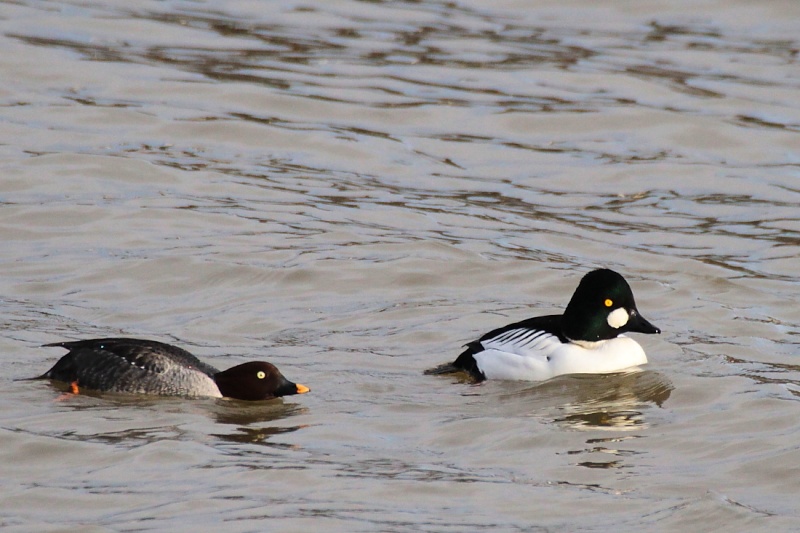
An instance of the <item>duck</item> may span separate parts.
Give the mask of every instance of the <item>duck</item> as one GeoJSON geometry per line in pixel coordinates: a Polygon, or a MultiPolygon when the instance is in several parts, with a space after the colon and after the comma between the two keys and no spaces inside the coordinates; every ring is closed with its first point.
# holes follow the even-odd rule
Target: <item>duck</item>
{"type": "Polygon", "coordinates": [[[596,269],[583,276],[563,314],[540,316],[513,323],[490,331],[478,339],[467,344],[465,349],[452,364],[443,365],[428,372],[435,374],[466,371],[477,382],[492,379],[530,381],[544,381],[560,375],[573,374],[602,374],[622,372],[648,363],[644,348],[625,333],[658,334],[662,331],[643,317],[637,308],[631,288],[623,276],[611,269],[596,269]]]}
{"type": "Polygon", "coordinates": [[[157,341],[131,338],[100,338],[47,344],[43,347],[61,347],[69,350],[47,372],[35,379],[47,379],[69,383],[72,393],[78,394],[82,388],[98,391],[169,396],[232,398],[239,400],[256,401],[309,392],[309,387],[289,381],[273,364],[262,361],[247,362],[223,371],[201,361],[191,353],[179,347],[157,341]]]}

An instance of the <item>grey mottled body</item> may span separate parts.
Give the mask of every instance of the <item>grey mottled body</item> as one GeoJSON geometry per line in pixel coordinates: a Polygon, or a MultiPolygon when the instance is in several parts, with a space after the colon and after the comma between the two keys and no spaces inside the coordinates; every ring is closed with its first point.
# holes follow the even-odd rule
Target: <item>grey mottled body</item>
{"type": "Polygon", "coordinates": [[[46,345],[65,347],[71,351],[59,360],[52,368],[41,377],[72,383],[77,382],[83,387],[100,391],[164,395],[223,397],[213,377],[219,370],[201,361],[185,350],[168,344],[147,340],[124,338],[109,338],[55,343],[46,345]]]}

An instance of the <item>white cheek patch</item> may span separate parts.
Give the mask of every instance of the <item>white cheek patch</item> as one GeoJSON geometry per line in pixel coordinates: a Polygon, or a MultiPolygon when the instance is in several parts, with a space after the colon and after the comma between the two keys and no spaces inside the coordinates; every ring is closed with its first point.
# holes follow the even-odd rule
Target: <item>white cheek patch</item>
{"type": "Polygon", "coordinates": [[[626,309],[622,307],[616,309],[608,315],[607,319],[607,323],[614,329],[618,329],[622,327],[627,323],[629,319],[629,315],[626,309]]]}

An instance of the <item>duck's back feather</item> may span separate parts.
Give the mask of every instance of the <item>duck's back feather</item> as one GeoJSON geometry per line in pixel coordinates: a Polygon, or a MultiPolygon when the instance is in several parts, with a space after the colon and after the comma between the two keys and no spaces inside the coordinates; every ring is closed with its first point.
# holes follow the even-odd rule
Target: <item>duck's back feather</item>
{"type": "Polygon", "coordinates": [[[218,370],[198,359],[190,353],[178,347],[154,341],[124,338],[111,338],[53,343],[45,346],[59,346],[69,350],[42,378],[69,382],[77,382],[79,386],[102,391],[109,391],[150,394],[220,396],[219,390],[213,379],[218,370]]]}
{"type": "Polygon", "coordinates": [[[491,331],[480,338],[466,345],[466,350],[462,352],[453,364],[457,369],[466,371],[478,381],[484,381],[487,376],[481,365],[475,356],[479,354],[486,355],[497,353],[503,354],[507,353],[525,356],[546,354],[546,352],[567,341],[560,332],[562,315],[548,315],[528,319],[501,327],[491,331]]]}

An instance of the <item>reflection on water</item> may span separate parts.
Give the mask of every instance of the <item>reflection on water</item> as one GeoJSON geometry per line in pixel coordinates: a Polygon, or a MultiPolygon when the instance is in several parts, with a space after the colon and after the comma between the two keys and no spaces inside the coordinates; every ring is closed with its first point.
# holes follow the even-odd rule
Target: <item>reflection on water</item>
{"type": "Polygon", "coordinates": [[[265,427],[261,428],[239,427],[232,432],[224,434],[216,433],[211,435],[223,441],[241,444],[265,444],[269,446],[283,448],[293,450],[299,448],[295,445],[286,443],[270,443],[269,439],[275,436],[291,433],[306,426],[294,426],[292,427],[265,427]]]}
{"type": "MultiPolygon", "coordinates": [[[[216,432],[212,436],[224,441],[236,443],[266,444],[270,437],[296,431],[304,426],[280,426],[254,427],[261,424],[273,423],[306,413],[308,409],[301,405],[278,399],[260,402],[247,402],[225,399],[185,398],[137,395],[84,390],[78,395],[69,393],[66,384],[51,381],[51,387],[63,393],[52,399],[64,419],[82,413],[98,422],[114,426],[120,421],[130,420],[131,428],[94,432],[88,427],[77,430],[69,429],[56,432],[46,430],[38,433],[59,439],[95,442],[118,445],[126,448],[164,440],[194,440],[197,436],[196,430],[188,429],[185,423],[178,421],[167,425],[143,426],[139,419],[149,411],[156,419],[165,416],[171,418],[180,417],[187,414],[193,417],[202,416],[213,422],[216,432]],[[218,431],[227,426],[231,426],[225,434],[218,431]]],[[[277,447],[292,447],[278,443],[277,447]]]]}
{"type": "Polygon", "coordinates": [[[632,449],[627,449],[623,448],[625,441],[642,438],[640,436],[630,435],[632,436],[599,438],[589,439],[586,441],[587,447],[583,449],[567,451],[567,455],[573,455],[594,454],[593,457],[611,457],[611,459],[603,460],[586,460],[577,462],[576,465],[581,467],[607,469],[632,467],[631,463],[627,465],[624,459],[630,457],[642,454],[643,452],[637,450],[632,445],[632,449]]]}
{"type": "Polygon", "coordinates": [[[662,408],[674,387],[666,376],[654,371],[643,372],[604,376],[608,379],[591,380],[591,384],[581,383],[581,393],[575,402],[564,404],[560,409],[563,415],[555,420],[574,428],[617,429],[640,429],[646,426],[646,416],[643,411],[646,407],[654,405],[662,408]]]}
{"type": "Polygon", "coordinates": [[[727,355],[724,358],[726,362],[734,366],[740,374],[745,376],[760,384],[773,384],[782,386],[791,394],[796,397],[800,397],[800,364],[790,364],[771,362],[761,362],[743,359],[727,355]]]}
{"type": "Polygon", "coordinates": [[[275,422],[308,413],[308,408],[284,399],[276,399],[265,402],[244,402],[232,400],[217,400],[210,409],[210,414],[220,426],[216,429],[222,429],[222,425],[233,426],[225,433],[214,432],[213,436],[225,442],[245,444],[266,444],[270,446],[296,449],[296,445],[279,443],[270,443],[269,439],[274,436],[291,433],[304,428],[304,425],[292,426],[283,426],[252,427],[261,424],[275,422]]]}
{"type": "Polygon", "coordinates": [[[647,370],[634,372],[602,375],[585,375],[563,376],[501,396],[503,402],[515,401],[516,406],[521,399],[533,414],[540,415],[544,412],[556,422],[575,429],[633,430],[647,428],[646,411],[653,406],[662,407],[669,397],[674,387],[668,378],[659,372],[647,370]]]}
{"type": "Polygon", "coordinates": [[[213,416],[217,423],[222,424],[240,426],[249,426],[255,424],[275,421],[302,414],[307,413],[308,409],[301,404],[285,399],[276,399],[263,402],[247,402],[232,400],[216,400],[209,410],[209,416],[213,416]]]}

